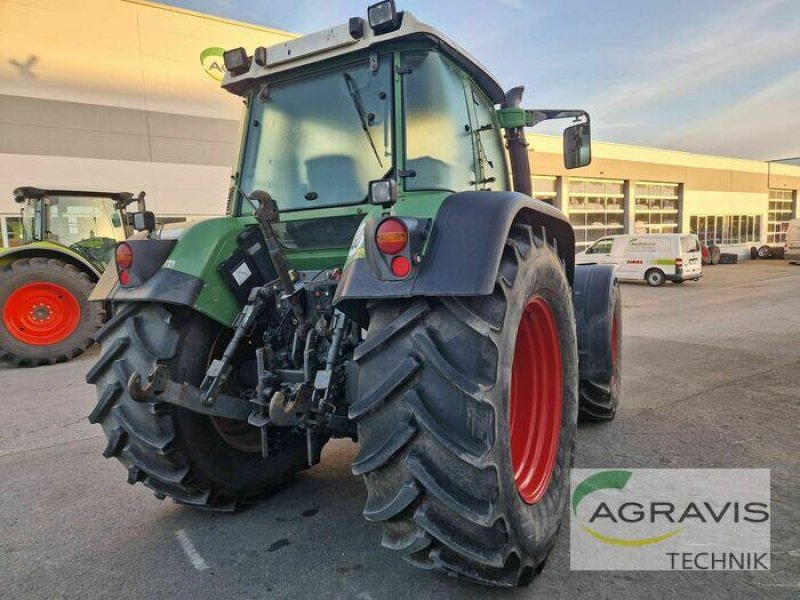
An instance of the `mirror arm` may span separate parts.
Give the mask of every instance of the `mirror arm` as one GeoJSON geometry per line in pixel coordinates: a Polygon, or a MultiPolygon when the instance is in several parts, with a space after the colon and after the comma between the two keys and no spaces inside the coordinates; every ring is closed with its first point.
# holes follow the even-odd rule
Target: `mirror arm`
{"type": "Polygon", "coordinates": [[[590,124],[590,118],[588,113],[584,110],[550,109],[534,109],[530,110],[525,110],[526,116],[526,127],[533,127],[542,122],[547,120],[573,118],[577,120],[584,119],[586,124],[590,124]]]}

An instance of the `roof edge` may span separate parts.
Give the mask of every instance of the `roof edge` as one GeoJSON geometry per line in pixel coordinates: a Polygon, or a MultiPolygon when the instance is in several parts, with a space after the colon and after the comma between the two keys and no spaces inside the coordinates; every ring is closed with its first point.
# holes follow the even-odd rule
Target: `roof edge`
{"type": "Polygon", "coordinates": [[[219,16],[165,4],[148,0],[119,0],[122,2],[176,13],[235,26],[267,33],[282,35],[292,38],[300,37],[299,34],[286,31],[270,27],[231,19],[219,16]]]}

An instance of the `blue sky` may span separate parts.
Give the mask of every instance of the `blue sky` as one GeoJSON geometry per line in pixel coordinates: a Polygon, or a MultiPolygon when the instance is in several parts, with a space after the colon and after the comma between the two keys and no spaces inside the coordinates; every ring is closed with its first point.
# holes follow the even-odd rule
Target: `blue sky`
{"type": "MultiPolygon", "coordinates": [[[[594,139],[740,157],[768,159],[800,156],[800,0],[436,0],[397,0],[398,8],[409,10],[465,47],[493,73],[505,88],[521,84],[526,86],[525,106],[532,108],[584,108],[592,114],[594,139]]],[[[309,33],[366,13],[367,0],[161,0],[171,5],[300,33],[309,33]]]]}

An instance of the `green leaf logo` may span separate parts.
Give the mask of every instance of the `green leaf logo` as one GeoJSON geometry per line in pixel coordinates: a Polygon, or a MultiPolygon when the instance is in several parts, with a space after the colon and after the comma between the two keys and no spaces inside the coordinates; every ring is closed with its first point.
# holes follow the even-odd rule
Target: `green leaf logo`
{"type": "Polygon", "coordinates": [[[211,77],[217,81],[222,81],[225,71],[223,56],[224,48],[218,47],[209,47],[200,52],[200,63],[205,72],[211,77]]]}
{"type": "Polygon", "coordinates": [[[578,504],[588,495],[596,491],[604,489],[623,489],[632,475],[631,471],[619,470],[610,470],[594,474],[583,480],[576,488],[572,495],[571,506],[573,513],[576,514],[578,504]]]}
{"type": "MultiPolygon", "coordinates": [[[[607,489],[614,489],[623,490],[632,475],[632,471],[618,470],[607,470],[590,476],[583,480],[574,490],[571,500],[571,507],[573,512],[577,517],[577,507],[585,497],[596,491],[607,489]]],[[[660,535],[642,538],[622,538],[605,535],[582,523],[581,528],[587,533],[599,541],[610,545],[628,547],[646,546],[658,543],[670,538],[681,532],[680,527],[660,535]]]]}

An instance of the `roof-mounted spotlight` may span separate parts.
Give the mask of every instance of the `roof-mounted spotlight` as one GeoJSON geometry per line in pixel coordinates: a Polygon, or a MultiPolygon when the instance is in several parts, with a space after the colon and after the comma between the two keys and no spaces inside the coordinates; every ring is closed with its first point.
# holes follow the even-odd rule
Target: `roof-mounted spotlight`
{"type": "Polygon", "coordinates": [[[348,23],[349,31],[351,38],[355,40],[359,40],[363,38],[364,30],[364,20],[360,17],[351,17],[348,23]]]}
{"type": "Polygon", "coordinates": [[[249,69],[249,60],[245,49],[241,47],[229,50],[228,50],[223,53],[224,64],[227,71],[234,75],[238,75],[243,73],[249,69]]]}
{"type": "Polygon", "coordinates": [[[395,6],[394,0],[385,0],[372,5],[368,9],[368,21],[371,28],[376,35],[382,34],[397,30],[400,26],[401,22],[401,17],[398,13],[395,6]]]}

